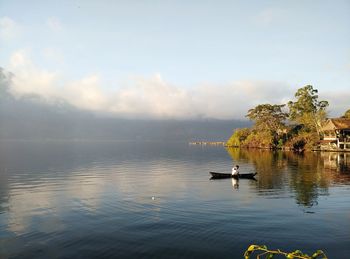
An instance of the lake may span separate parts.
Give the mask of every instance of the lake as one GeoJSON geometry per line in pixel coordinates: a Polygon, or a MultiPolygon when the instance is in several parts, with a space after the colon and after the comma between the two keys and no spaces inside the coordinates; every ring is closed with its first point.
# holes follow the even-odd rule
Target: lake
{"type": "Polygon", "coordinates": [[[229,149],[219,146],[191,146],[186,143],[89,141],[0,141],[0,258],[209,258],[240,258],[250,244],[264,244],[270,248],[290,251],[298,249],[310,254],[319,249],[323,249],[329,258],[350,258],[350,153],[316,153],[295,154],[291,152],[272,152],[264,150],[229,149]],[[230,172],[234,164],[240,164],[240,172],[258,172],[257,181],[241,179],[238,183],[230,179],[210,180],[209,171],[230,172]]]}

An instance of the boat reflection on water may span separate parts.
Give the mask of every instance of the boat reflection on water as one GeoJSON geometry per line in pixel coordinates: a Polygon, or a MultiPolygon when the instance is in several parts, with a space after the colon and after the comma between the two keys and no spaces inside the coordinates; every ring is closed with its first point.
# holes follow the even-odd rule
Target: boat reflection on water
{"type": "Polygon", "coordinates": [[[238,178],[236,179],[237,178],[232,178],[232,183],[233,189],[239,189],[239,179],[238,178]]]}

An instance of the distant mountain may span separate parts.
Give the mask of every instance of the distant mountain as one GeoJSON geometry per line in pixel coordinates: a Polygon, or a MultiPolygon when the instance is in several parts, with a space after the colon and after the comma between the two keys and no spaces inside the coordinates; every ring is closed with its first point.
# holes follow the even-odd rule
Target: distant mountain
{"type": "Polygon", "coordinates": [[[108,117],[102,117],[83,111],[79,111],[71,108],[46,105],[38,103],[20,100],[0,100],[0,139],[85,139],[108,140],[148,140],[195,141],[193,140],[224,141],[230,137],[234,128],[248,126],[250,122],[244,121],[202,120],[132,120],[108,117]]]}

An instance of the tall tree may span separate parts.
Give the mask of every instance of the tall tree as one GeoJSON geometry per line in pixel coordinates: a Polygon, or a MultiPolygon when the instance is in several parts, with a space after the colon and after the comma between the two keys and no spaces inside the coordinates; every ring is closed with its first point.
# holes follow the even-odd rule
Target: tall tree
{"type": "Polygon", "coordinates": [[[291,120],[304,125],[307,129],[311,131],[316,131],[319,135],[322,122],[326,119],[326,109],[329,105],[328,102],[323,100],[321,101],[318,100],[318,90],[313,88],[311,85],[307,85],[297,90],[295,94],[296,100],[295,102],[291,101],[288,104],[290,111],[290,116],[289,116],[291,120]]]}
{"type": "Polygon", "coordinates": [[[254,128],[257,130],[266,131],[270,131],[274,133],[279,131],[285,128],[285,121],[288,116],[288,114],[282,110],[285,105],[277,105],[265,104],[261,104],[252,109],[248,110],[246,117],[255,122],[254,128]]]}
{"type": "Polygon", "coordinates": [[[255,122],[254,131],[247,138],[247,143],[256,146],[265,146],[276,147],[281,139],[280,136],[285,128],[285,121],[288,116],[288,114],[282,110],[285,105],[281,105],[261,104],[252,109],[249,110],[246,116],[251,120],[255,122]]]}

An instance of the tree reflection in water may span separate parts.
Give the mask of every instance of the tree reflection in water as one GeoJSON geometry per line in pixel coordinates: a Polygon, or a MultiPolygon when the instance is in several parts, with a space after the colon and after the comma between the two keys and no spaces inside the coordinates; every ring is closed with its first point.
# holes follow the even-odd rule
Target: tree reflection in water
{"type": "Polygon", "coordinates": [[[244,164],[252,164],[258,173],[259,181],[250,183],[254,185],[259,195],[264,195],[277,198],[285,195],[289,195],[291,191],[295,196],[296,203],[305,207],[311,207],[317,204],[318,197],[322,195],[328,195],[328,189],[330,185],[350,184],[350,153],[314,152],[308,152],[301,154],[290,152],[264,150],[260,149],[250,149],[228,148],[227,150],[235,163],[244,164]]]}

